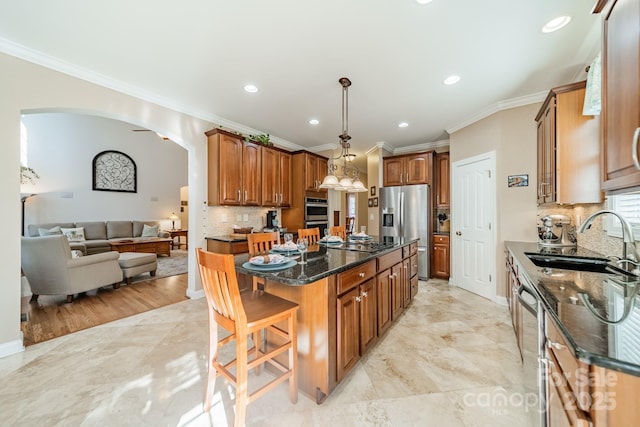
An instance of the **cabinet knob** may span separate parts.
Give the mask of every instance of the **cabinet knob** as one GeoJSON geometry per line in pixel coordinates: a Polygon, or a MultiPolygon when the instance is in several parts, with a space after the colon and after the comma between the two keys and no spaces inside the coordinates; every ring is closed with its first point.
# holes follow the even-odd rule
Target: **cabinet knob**
{"type": "Polygon", "coordinates": [[[356,302],[361,302],[361,298],[362,297],[359,296],[355,297],[356,302]]]}
{"type": "Polygon", "coordinates": [[[549,341],[548,342],[548,346],[549,348],[553,348],[557,350],[561,350],[565,348],[566,348],[566,346],[557,342],[549,341]]]}
{"type": "Polygon", "coordinates": [[[368,293],[363,291],[362,293],[362,297],[367,297],[368,295],[368,293]]]}
{"type": "Polygon", "coordinates": [[[364,272],[361,272],[357,275],[361,278],[364,278],[365,277],[365,273],[364,272]]]}

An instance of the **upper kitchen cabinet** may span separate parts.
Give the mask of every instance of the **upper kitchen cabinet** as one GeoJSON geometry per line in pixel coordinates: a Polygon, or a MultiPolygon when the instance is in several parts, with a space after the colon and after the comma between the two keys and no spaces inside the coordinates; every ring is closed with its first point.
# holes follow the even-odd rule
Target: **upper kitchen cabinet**
{"type": "Polygon", "coordinates": [[[206,132],[208,139],[208,205],[234,205],[257,206],[261,205],[261,187],[260,183],[261,173],[261,160],[260,145],[244,142],[241,136],[218,129],[206,132]]]}
{"type": "Polygon", "coordinates": [[[640,3],[635,0],[599,0],[594,9],[594,13],[602,13],[603,18],[602,37],[602,109],[601,113],[602,127],[602,168],[603,172],[602,189],[608,192],[640,186],[640,165],[638,161],[638,140],[640,129],[640,39],[640,3]]]}
{"type": "Polygon", "coordinates": [[[316,192],[327,193],[327,189],[321,188],[319,187],[328,173],[328,159],[320,156],[305,152],[296,155],[304,157],[304,171],[305,187],[306,191],[312,191],[316,192]]]}
{"type": "Polygon", "coordinates": [[[436,181],[435,185],[436,201],[436,208],[450,208],[450,157],[448,152],[446,153],[437,153],[435,156],[435,175],[436,181]]]}
{"type": "Polygon", "coordinates": [[[272,207],[289,207],[291,204],[291,154],[275,149],[265,147],[261,147],[262,179],[262,205],[272,207]]]}
{"type": "Polygon", "coordinates": [[[536,117],[538,153],[537,168],[538,204],[557,203],[602,203],[602,194],[600,190],[600,148],[599,143],[600,121],[598,116],[582,116],[585,93],[586,81],[556,87],[550,91],[536,117]]]}
{"type": "Polygon", "coordinates": [[[388,157],[383,159],[383,187],[404,185],[425,184],[431,184],[431,179],[433,159],[433,151],[430,152],[388,157]]]}

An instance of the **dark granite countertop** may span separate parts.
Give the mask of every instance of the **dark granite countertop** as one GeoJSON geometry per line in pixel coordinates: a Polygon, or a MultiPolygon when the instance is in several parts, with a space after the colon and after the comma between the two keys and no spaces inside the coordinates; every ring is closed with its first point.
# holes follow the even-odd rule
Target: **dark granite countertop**
{"type": "Polygon", "coordinates": [[[636,351],[637,345],[628,345],[640,342],[640,301],[635,291],[640,287],[640,283],[626,281],[621,275],[538,267],[526,256],[524,252],[551,253],[561,253],[566,255],[607,258],[601,254],[582,248],[546,248],[535,243],[519,242],[505,242],[505,246],[509,249],[541,298],[545,309],[556,323],[576,357],[584,362],[627,373],[636,376],[640,376],[640,352],[636,351]],[[578,293],[586,294],[593,307],[593,312],[584,303],[578,293]],[[626,308],[629,316],[624,316],[626,308]]]}
{"type": "MultiPolygon", "coordinates": [[[[347,270],[414,242],[419,239],[387,238],[387,247],[378,250],[362,247],[363,250],[358,250],[358,247],[352,246],[352,250],[346,250],[340,247],[321,245],[311,245],[305,256],[307,264],[297,264],[287,269],[271,272],[248,269],[242,266],[251,257],[247,254],[235,255],[236,272],[264,278],[285,284],[295,286],[309,284],[324,278],[347,270]]],[[[373,244],[380,243],[378,239],[374,237],[373,244]]]]}
{"type": "Polygon", "coordinates": [[[205,239],[208,240],[213,240],[227,242],[240,242],[247,241],[246,237],[245,239],[244,239],[232,237],[229,235],[219,235],[217,236],[206,236],[205,239]]]}

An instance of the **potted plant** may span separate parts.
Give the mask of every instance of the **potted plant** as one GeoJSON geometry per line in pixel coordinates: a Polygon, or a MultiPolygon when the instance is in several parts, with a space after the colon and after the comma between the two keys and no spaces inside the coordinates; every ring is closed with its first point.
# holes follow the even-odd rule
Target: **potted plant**
{"type": "Polygon", "coordinates": [[[245,141],[248,142],[254,142],[268,147],[273,145],[271,141],[270,140],[270,135],[268,134],[262,134],[260,135],[250,135],[247,137],[245,137],[245,141]]]}

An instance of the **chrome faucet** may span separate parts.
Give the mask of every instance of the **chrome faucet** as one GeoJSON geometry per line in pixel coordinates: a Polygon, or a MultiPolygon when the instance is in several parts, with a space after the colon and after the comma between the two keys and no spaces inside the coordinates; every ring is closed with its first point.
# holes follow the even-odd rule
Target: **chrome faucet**
{"type": "Polygon", "coordinates": [[[623,250],[621,263],[627,262],[627,266],[630,261],[640,261],[640,256],[638,253],[632,228],[629,222],[617,212],[610,210],[601,210],[589,216],[578,229],[578,233],[583,233],[591,227],[594,219],[598,216],[605,214],[610,214],[615,216],[619,219],[621,223],[623,243],[623,250]],[[632,253],[628,255],[627,250],[628,245],[631,245],[632,253]]]}

